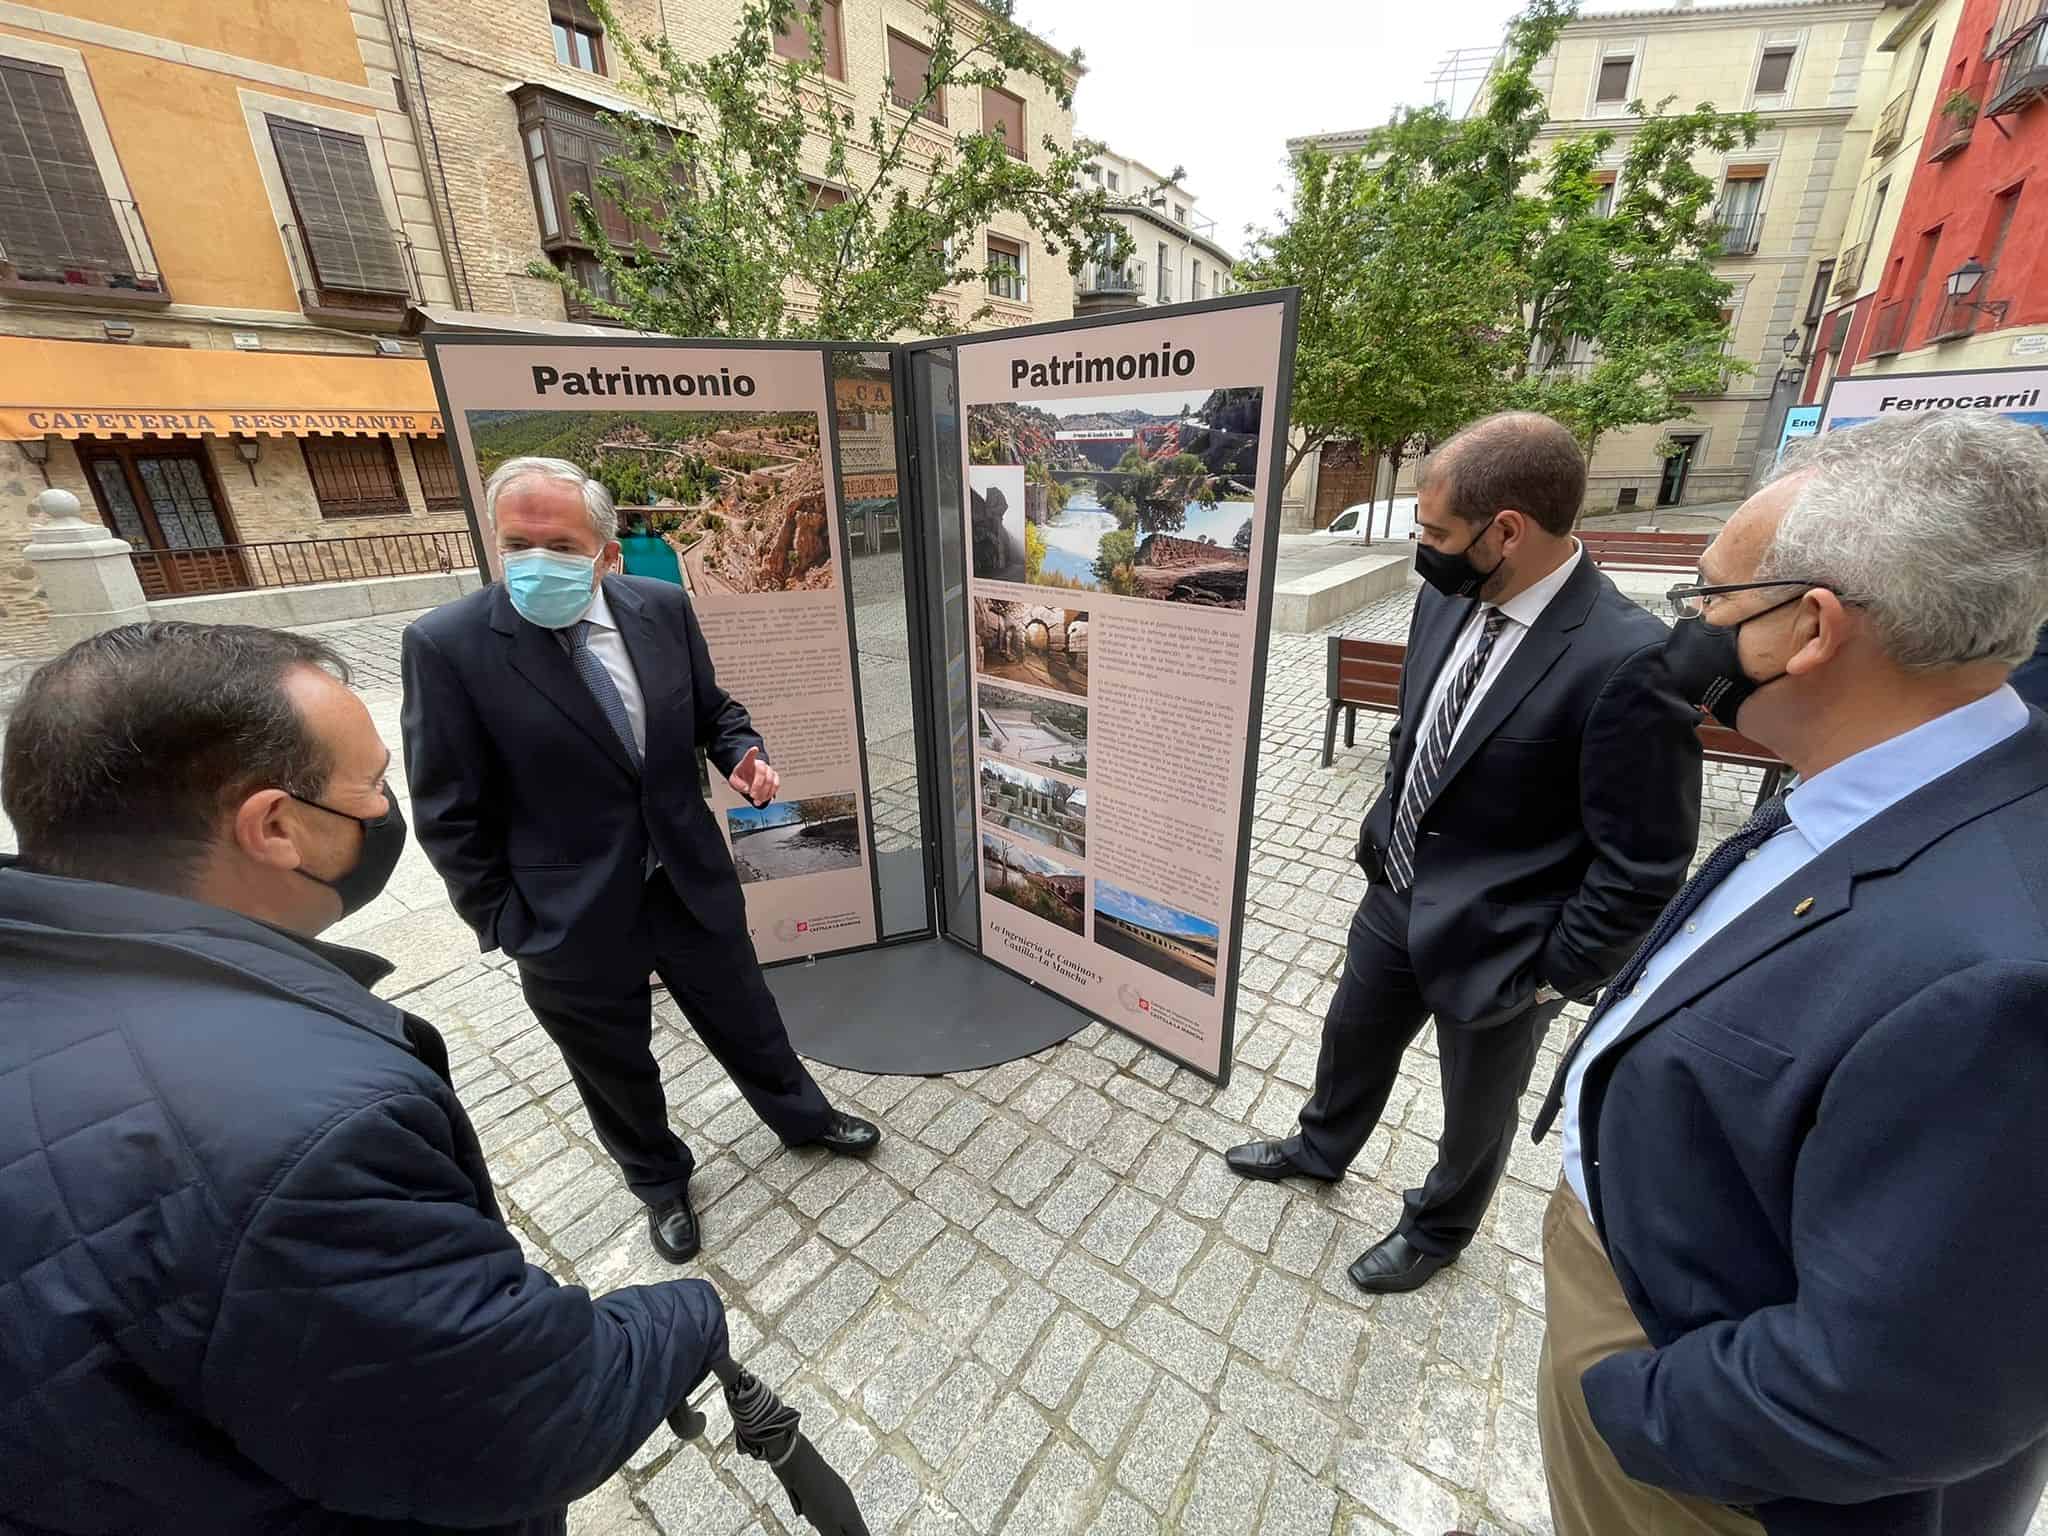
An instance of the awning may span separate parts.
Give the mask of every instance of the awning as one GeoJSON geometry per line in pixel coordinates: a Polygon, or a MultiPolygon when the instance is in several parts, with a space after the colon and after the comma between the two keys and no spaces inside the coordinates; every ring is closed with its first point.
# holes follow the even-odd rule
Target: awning
{"type": "Polygon", "coordinates": [[[444,430],[428,367],[422,359],[213,350],[0,337],[0,441],[123,435],[134,437],[369,435],[440,436],[444,430]]]}

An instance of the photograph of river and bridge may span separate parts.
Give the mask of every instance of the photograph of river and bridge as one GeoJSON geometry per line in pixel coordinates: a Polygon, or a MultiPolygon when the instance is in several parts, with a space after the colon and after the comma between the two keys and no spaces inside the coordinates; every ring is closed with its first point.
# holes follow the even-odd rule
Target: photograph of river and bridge
{"type": "Polygon", "coordinates": [[[1084,873],[985,832],[982,836],[984,890],[990,895],[1055,924],[1078,936],[1084,936],[1086,902],[1084,873]]]}
{"type": "Polygon", "coordinates": [[[1263,390],[1253,387],[973,405],[967,414],[977,576],[1204,606],[1243,609],[1255,526],[1263,390]],[[1020,481],[976,470],[984,466],[1022,469],[1020,481]],[[1014,507],[1019,490],[1025,501],[1021,528],[1014,507]]]}
{"type": "Polygon", "coordinates": [[[466,413],[481,472],[486,479],[504,461],[527,454],[567,459],[607,486],[619,510],[626,572],[678,582],[697,595],[829,590],[836,586],[817,418],[812,413],[757,411],[478,411],[466,413]]]}
{"type": "Polygon", "coordinates": [[[856,796],[850,792],[803,797],[759,808],[747,806],[725,812],[736,869],[743,884],[824,873],[859,867],[861,856],[856,796]]]}
{"type": "Polygon", "coordinates": [[[984,817],[990,824],[1085,858],[1086,788],[985,758],[980,765],[980,790],[984,817]]]}
{"type": "Polygon", "coordinates": [[[1077,703],[1031,694],[983,681],[978,688],[977,728],[981,751],[1035,767],[1051,769],[1076,778],[1087,777],[1087,710],[1077,703]]]}
{"type": "Polygon", "coordinates": [[[1097,878],[1095,885],[1095,943],[1212,996],[1215,992],[1220,935],[1217,923],[1144,897],[1097,878]]]}

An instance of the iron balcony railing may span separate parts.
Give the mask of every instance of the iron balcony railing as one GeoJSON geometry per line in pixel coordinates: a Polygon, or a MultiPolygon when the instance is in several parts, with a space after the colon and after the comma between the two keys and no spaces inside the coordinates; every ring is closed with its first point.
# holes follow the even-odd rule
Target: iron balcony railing
{"type": "Polygon", "coordinates": [[[0,284],[109,302],[139,304],[168,304],[171,297],[159,272],[138,205],[129,200],[108,198],[104,201],[126,249],[125,255],[57,253],[26,248],[21,241],[11,244],[0,238],[0,284]]]}
{"type": "Polygon", "coordinates": [[[1910,89],[1894,97],[1881,114],[1872,143],[1873,157],[1882,157],[1897,149],[1903,140],[1908,113],[1913,93],[1910,89]]]}
{"type": "Polygon", "coordinates": [[[947,126],[948,120],[941,104],[936,100],[921,103],[917,100],[892,92],[891,99],[894,106],[907,113],[920,116],[938,126],[947,126]]]}
{"type": "Polygon", "coordinates": [[[148,594],[297,587],[384,577],[446,573],[476,567],[478,556],[467,531],[421,531],[397,533],[130,551],[140,582],[148,594]]]}
{"type": "Polygon", "coordinates": [[[1908,299],[1900,298],[1879,306],[1871,332],[1871,341],[1866,355],[1870,357],[1890,356],[1902,350],[1911,307],[1908,299]]]}
{"type": "Polygon", "coordinates": [[[1751,208],[1723,204],[1715,219],[1715,251],[1722,256],[1743,256],[1756,254],[1760,247],[1766,211],[1761,205],[1751,208]]]}
{"type": "Polygon", "coordinates": [[[1120,266],[1090,261],[1084,264],[1076,292],[1082,296],[1138,297],[1143,291],[1146,277],[1145,264],[1140,261],[1127,262],[1120,266]]]}
{"type": "Polygon", "coordinates": [[[380,322],[401,321],[410,308],[423,302],[423,292],[413,243],[400,229],[389,230],[399,261],[397,277],[390,285],[379,288],[344,288],[323,281],[301,228],[295,223],[280,224],[302,308],[307,314],[341,322],[356,320],[376,329],[380,322]]]}
{"type": "Polygon", "coordinates": [[[2048,95],[2048,26],[2036,26],[2023,34],[2015,45],[1996,58],[1983,115],[1994,119],[2017,111],[2027,105],[2048,95]]]}
{"type": "Polygon", "coordinates": [[[1945,112],[1939,117],[1933,135],[1935,143],[1927,158],[1931,162],[1944,161],[1961,152],[1972,141],[1978,110],[1971,106],[1967,111],[1945,112]]]}
{"type": "Polygon", "coordinates": [[[1833,296],[1840,297],[1852,294],[1860,284],[1868,250],[1868,242],[1862,242],[1846,249],[1842,254],[1833,281],[1832,290],[1833,296]]]}

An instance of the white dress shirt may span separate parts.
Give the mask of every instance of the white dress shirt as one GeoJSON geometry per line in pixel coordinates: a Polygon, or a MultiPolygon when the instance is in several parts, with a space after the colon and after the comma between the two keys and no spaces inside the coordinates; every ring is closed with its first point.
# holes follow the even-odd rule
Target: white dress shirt
{"type": "Polygon", "coordinates": [[[644,760],[647,748],[646,713],[644,698],[631,660],[600,585],[592,605],[584,617],[590,627],[587,638],[588,648],[601,662],[612,679],[627,713],[636,747],[644,760]]]}
{"type": "Polygon", "coordinates": [[[1584,1079],[1591,1063],[1617,1039],[1662,983],[1733,921],[1841,839],[1915,791],[2017,733],[2028,723],[2029,709],[2013,689],[2006,687],[1851,757],[1800,784],[1785,800],[1790,823],[1752,852],[1704,898],[1688,920],[1651,956],[1632,990],[1604,1014],[1576,1054],[1566,1079],[1561,1114],[1564,1176],[1583,1206],[1590,1208],[1582,1159],[1580,1108],[1584,1079]]]}
{"type": "Polygon", "coordinates": [[[1554,571],[1503,604],[1479,604],[1460,633],[1449,656],[1436,677],[1425,708],[1417,720],[1418,748],[1412,757],[1402,791],[1407,791],[1422,755],[1419,746],[1432,729],[1442,697],[1479,644],[1486,616],[1497,605],[1507,620],[1496,637],[1485,668],[1467,699],[1446,751],[1446,757],[1476,713],[1481,699],[1502,673],[1522,639],[1566,583],[1583,558],[1583,548],[1575,539],[1573,553],[1554,571]]]}

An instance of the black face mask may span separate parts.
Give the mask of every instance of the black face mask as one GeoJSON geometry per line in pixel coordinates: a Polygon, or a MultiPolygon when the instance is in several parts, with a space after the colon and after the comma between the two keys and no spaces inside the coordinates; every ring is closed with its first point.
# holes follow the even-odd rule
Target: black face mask
{"type": "Polygon", "coordinates": [[[350,915],[366,906],[385,890],[404,849],[408,828],[395,795],[385,785],[381,786],[389,809],[380,817],[365,819],[295,795],[291,798],[318,810],[357,822],[363,833],[358,859],[352,868],[335,878],[323,877],[301,867],[299,873],[335,891],[342,901],[342,916],[350,915]]]}
{"type": "Polygon", "coordinates": [[[1482,541],[1497,519],[1497,513],[1478,532],[1460,552],[1448,553],[1418,542],[1416,553],[1416,570],[1425,582],[1448,597],[1464,598],[1473,596],[1500,570],[1505,560],[1504,554],[1491,569],[1482,572],[1473,565],[1469,554],[1482,541]]]}
{"type": "Polygon", "coordinates": [[[1681,696],[1729,729],[1735,729],[1741,705],[1761,689],[1789,674],[1783,671],[1765,679],[1753,679],[1743,670],[1739,654],[1739,633],[1745,625],[1802,599],[1804,591],[1729,626],[1715,626],[1698,617],[1680,619],[1673,627],[1663,652],[1666,666],[1681,696]]]}

